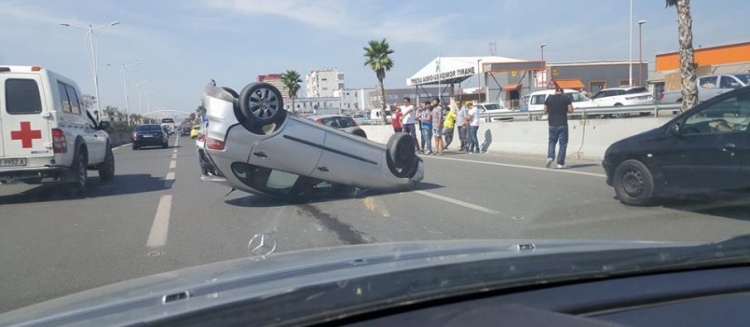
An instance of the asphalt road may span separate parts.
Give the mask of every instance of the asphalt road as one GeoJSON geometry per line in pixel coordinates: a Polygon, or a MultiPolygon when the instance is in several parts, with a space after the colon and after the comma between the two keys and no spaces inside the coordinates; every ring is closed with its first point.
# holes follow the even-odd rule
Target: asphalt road
{"type": "Polygon", "coordinates": [[[501,155],[447,154],[441,157],[425,156],[426,177],[419,191],[374,195],[359,199],[329,199],[303,204],[290,204],[237,191],[228,195],[228,188],[200,181],[193,140],[184,137],[172,140],[169,149],[156,148],[134,151],[127,145],[116,150],[117,175],[111,182],[103,183],[90,171],[91,188],[83,199],[67,196],[64,187],[5,185],[0,187],[0,311],[6,311],[99,286],[166,271],[253,255],[247,245],[254,235],[265,234],[275,241],[277,252],[319,247],[375,242],[454,239],[588,239],[686,241],[712,241],[750,232],[750,202],[747,195],[720,196],[708,199],[669,200],[658,206],[643,208],[626,207],[615,200],[613,190],[606,185],[602,169],[595,162],[570,161],[566,170],[543,169],[544,158],[501,155]]]}

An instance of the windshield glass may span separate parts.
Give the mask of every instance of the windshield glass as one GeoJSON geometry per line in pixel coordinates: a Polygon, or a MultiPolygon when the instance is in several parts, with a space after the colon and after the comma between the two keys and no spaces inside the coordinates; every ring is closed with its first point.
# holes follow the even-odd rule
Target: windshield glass
{"type": "Polygon", "coordinates": [[[135,129],[136,132],[144,131],[148,131],[152,132],[155,131],[159,132],[163,130],[161,125],[141,125],[141,126],[137,126],[135,129]]]}
{"type": "MultiPolygon", "coordinates": [[[[79,303],[128,303],[130,296],[166,314],[226,301],[238,284],[234,270],[253,269],[259,285],[304,290],[295,281],[280,284],[273,278],[349,266],[343,277],[381,271],[373,266],[405,267],[398,260],[418,258],[425,243],[491,243],[514,260],[549,250],[541,245],[554,240],[556,250],[571,242],[715,242],[750,232],[750,87],[737,87],[735,80],[750,84],[750,34],[741,26],[750,10],[750,1],[697,1],[675,0],[681,10],[662,1],[633,1],[632,16],[627,1],[491,0],[444,1],[308,0],[214,0],[128,1],[106,0],[0,0],[0,326],[5,326],[2,313],[119,282],[124,294],[79,303]],[[414,253],[393,255],[391,244],[405,242],[414,253]],[[206,267],[207,274],[183,275],[176,270],[206,267]],[[133,280],[161,273],[152,284],[133,280]],[[169,294],[155,284],[181,287],[169,294]],[[516,248],[519,239],[540,246],[516,248]],[[259,237],[275,246],[256,248],[259,237]],[[212,271],[215,263],[240,260],[212,271]],[[209,293],[205,284],[226,288],[209,293]]],[[[390,289],[364,282],[341,284],[339,291],[359,296],[420,289],[394,278],[399,287],[390,289]]],[[[338,302],[328,295],[311,293],[303,302],[271,297],[270,302],[300,305],[338,302]]],[[[504,263],[496,275],[511,281],[524,268],[504,263]]],[[[428,265],[465,257],[449,251],[438,260],[416,260],[428,265]]],[[[448,282],[429,291],[454,292],[454,285],[448,282]]],[[[350,317],[340,312],[314,308],[311,312],[350,317]]],[[[391,303],[415,304],[410,294],[391,303]]],[[[75,314],[88,311],[63,305],[75,314]]]]}
{"type": "Polygon", "coordinates": [[[750,85],[750,74],[737,74],[733,76],[737,77],[744,85],[750,85]]]}

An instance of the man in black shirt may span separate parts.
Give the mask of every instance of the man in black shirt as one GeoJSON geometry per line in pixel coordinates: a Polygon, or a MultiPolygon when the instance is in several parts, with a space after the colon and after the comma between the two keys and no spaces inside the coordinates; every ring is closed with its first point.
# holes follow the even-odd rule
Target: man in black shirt
{"type": "Polygon", "coordinates": [[[570,98],[563,95],[564,91],[558,87],[555,93],[547,98],[544,105],[544,114],[548,115],[549,131],[548,156],[546,167],[549,168],[555,159],[555,148],[559,140],[559,153],[557,157],[557,168],[560,169],[564,168],[568,139],[568,127],[567,123],[568,117],[568,113],[572,113],[574,109],[570,98]]]}

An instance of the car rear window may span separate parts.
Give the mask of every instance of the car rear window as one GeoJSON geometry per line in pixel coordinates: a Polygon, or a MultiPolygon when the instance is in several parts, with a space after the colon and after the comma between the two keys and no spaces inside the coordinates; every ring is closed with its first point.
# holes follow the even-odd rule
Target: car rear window
{"type": "Polygon", "coordinates": [[[31,79],[8,79],[5,83],[5,92],[6,112],[9,114],[33,114],[40,113],[42,109],[41,99],[38,85],[36,81],[31,79]]]}
{"type": "Polygon", "coordinates": [[[142,125],[136,127],[135,131],[162,131],[162,129],[160,125],[142,125]]]}
{"type": "Polygon", "coordinates": [[[636,87],[638,88],[633,88],[627,91],[626,94],[635,94],[648,92],[646,88],[642,87],[636,87]]]}

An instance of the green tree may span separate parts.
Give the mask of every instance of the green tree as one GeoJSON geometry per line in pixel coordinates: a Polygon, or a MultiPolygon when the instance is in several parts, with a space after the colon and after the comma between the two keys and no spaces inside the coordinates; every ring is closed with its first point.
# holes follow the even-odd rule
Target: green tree
{"type": "Polygon", "coordinates": [[[698,93],[696,79],[696,69],[697,65],[694,59],[694,54],[692,28],[692,19],[690,11],[690,0],[666,0],[666,7],[676,7],[677,11],[678,23],[680,64],[682,101],[682,111],[692,108],[698,101],[698,93]]]}
{"type": "Polygon", "coordinates": [[[96,97],[88,94],[83,94],[81,97],[80,102],[81,100],[81,105],[84,109],[88,110],[92,109],[97,102],[97,101],[96,97]]]}
{"type": "Polygon", "coordinates": [[[115,117],[116,117],[119,112],[118,108],[113,106],[107,106],[104,110],[103,109],[104,115],[106,115],[108,119],[108,121],[113,122],[115,117]]]}
{"type": "Polygon", "coordinates": [[[389,55],[393,54],[394,52],[390,47],[386,39],[379,40],[373,40],[369,41],[368,46],[364,47],[365,55],[365,66],[369,66],[375,73],[377,78],[382,98],[382,119],[384,124],[387,124],[386,109],[386,94],[384,86],[384,80],[386,76],[386,72],[391,70],[395,64],[389,55]]]}
{"type": "Polygon", "coordinates": [[[293,112],[296,112],[295,100],[301,87],[300,83],[302,83],[301,76],[297,71],[293,70],[288,70],[284,73],[283,73],[281,78],[283,85],[288,89],[288,95],[291,100],[291,105],[293,112]]]}

